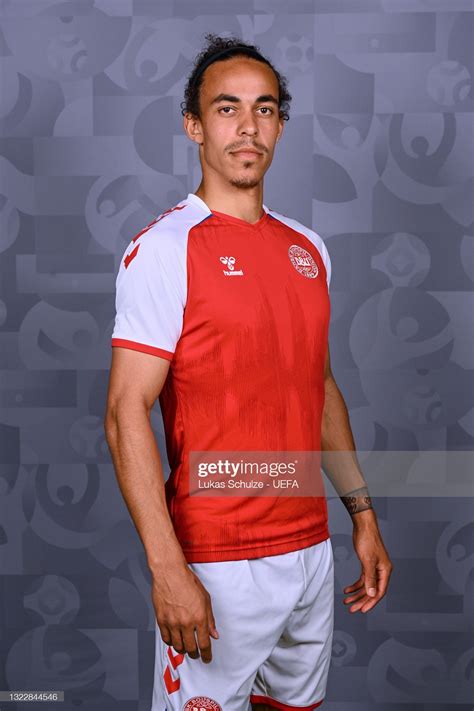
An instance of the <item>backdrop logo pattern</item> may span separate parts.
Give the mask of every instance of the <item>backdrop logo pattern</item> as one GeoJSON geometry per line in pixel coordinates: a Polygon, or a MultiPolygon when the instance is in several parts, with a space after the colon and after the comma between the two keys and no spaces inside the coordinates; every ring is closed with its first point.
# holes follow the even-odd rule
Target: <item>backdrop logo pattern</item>
{"type": "MultiPolygon", "coordinates": [[[[70,707],[149,710],[152,695],[155,623],[146,558],[116,482],[103,430],[114,314],[114,287],[120,259],[131,238],[197,188],[200,178],[198,153],[183,132],[179,110],[185,81],[207,31],[234,33],[257,44],[287,78],[294,101],[265,183],[266,203],[308,225],[323,237],[332,259],[330,341],[332,368],[347,403],[357,447],[363,450],[473,450],[474,412],[472,398],[474,281],[472,192],[473,12],[470,0],[431,0],[279,2],[187,3],[33,0],[3,0],[0,24],[2,42],[0,254],[0,357],[1,361],[0,476],[0,675],[4,689],[65,689],[70,707]]],[[[326,699],[335,711],[471,708],[473,651],[471,630],[474,587],[472,499],[390,498],[374,499],[382,532],[396,565],[389,594],[364,620],[352,618],[342,604],[342,589],[360,570],[351,543],[351,521],[338,498],[327,501],[336,578],[335,631],[326,699]]],[[[168,472],[162,419],[157,405],[150,415],[167,476],[168,472]]]]}

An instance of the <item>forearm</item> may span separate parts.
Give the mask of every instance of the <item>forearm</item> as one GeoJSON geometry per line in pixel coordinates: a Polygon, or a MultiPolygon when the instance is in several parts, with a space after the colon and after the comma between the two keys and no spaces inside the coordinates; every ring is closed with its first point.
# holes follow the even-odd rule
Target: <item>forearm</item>
{"type": "Polygon", "coordinates": [[[348,411],[342,395],[333,377],[329,376],[325,380],[325,402],[323,411],[321,436],[322,466],[352,518],[353,522],[361,525],[374,520],[375,515],[365,479],[358,463],[355,451],[355,444],[350,424],[348,411]]]}
{"type": "Polygon", "coordinates": [[[161,575],[172,567],[186,566],[186,560],[176,537],[166,502],[163,470],[159,452],[146,408],[127,403],[107,416],[105,428],[107,441],[111,453],[116,475],[120,489],[145,549],[148,564],[152,575],[161,575]]]}

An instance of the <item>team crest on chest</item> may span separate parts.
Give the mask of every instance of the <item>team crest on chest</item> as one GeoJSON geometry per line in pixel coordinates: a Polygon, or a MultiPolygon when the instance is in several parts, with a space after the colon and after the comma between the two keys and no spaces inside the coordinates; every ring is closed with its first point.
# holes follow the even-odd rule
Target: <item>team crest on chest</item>
{"type": "Polygon", "coordinates": [[[306,277],[311,278],[317,278],[319,271],[316,262],[308,251],[297,245],[291,245],[288,251],[288,255],[291,262],[297,271],[306,277]]]}
{"type": "Polygon", "coordinates": [[[222,711],[221,705],[213,699],[209,697],[205,696],[200,696],[196,697],[193,697],[186,702],[183,707],[182,711],[222,711]]]}

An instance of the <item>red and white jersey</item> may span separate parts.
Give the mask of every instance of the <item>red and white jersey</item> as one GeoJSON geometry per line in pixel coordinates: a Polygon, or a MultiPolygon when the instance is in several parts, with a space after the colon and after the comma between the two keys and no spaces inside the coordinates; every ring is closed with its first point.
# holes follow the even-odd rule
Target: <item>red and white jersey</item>
{"type": "MultiPolygon", "coordinates": [[[[189,496],[189,453],[229,451],[320,451],[324,389],[324,370],[330,314],[329,288],[331,269],[329,254],[320,236],[304,225],[263,205],[264,213],[255,224],[211,209],[196,194],[191,194],[156,219],[131,240],[121,260],[116,282],[116,317],[111,344],[170,359],[170,369],[159,399],[164,423],[167,453],[171,471],[165,486],[169,511],[178,539],[188,562],[206,562],[254,558],[284,553],[310,546],[329,537],[325,496],[189,496]]],[[[313,476],[322,477],[319,469],[313,476]]]]}

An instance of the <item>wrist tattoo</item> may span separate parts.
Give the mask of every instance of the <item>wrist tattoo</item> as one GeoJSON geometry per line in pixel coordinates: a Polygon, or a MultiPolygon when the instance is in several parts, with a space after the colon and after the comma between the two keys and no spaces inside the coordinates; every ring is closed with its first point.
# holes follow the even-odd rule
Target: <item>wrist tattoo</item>
{"type": "Polygon", "coordinates": [[[343,503],[351,516],[358,512],[373,508],[371,498],[368,492],[368,487],[362,487],[349,492],[345,495],[340,497],[343,503]]]}

